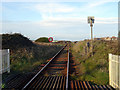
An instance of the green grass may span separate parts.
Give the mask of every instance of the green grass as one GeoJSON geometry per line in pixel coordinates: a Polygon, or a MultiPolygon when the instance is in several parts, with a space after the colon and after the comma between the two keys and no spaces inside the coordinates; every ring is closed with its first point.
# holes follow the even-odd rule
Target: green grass
{"type": "Polygon", "coordinates": [[[93,57],[91,57],[91,52],[87,52],[89,53],[85,54],[85,46],[88,41],[81,41],[79,42],[74,45],[73,46],[72,50],[73,56],[74,56],[77,63],[79,63],[79,65],[77,65],[77,70],[79,70],[79,74],[76,79],[83,80],[92,81],[93,83],[100,84],[109,84],[109,73],[108,69],[109,65],[108,56],[109,53],[117,54],[117,42],[113,42],[99,41],[94,41],[93,45],[94,47],[93,51],[94,53],[93,57]]]}
{"type": "Polygon", "coordinates": [[[11,52],[10,58],[11,62],[11,70],[14,71],[24,72],[28,72],[37,66],[43,64],[41,63],[45,63],[48,59],[53,57],[60,49],[62,47],[58,46],[53,45],[55,46],[43,46],[37,45],[39,46],[35,46],[30,48],[23,48],[19,49],[16,51],[11,52]]]}
{"type": "Polygon", "coordinates": [[[32,72],[35,68],[44,63],[48,61],[47,60],[53,57],[62,47],[57,45],[50,45],[52,46],[46,45],[39,45],[35,46],[22,48],[17,49],[19,50],[11,50],[10,55],[10,66],[11,70],[10,71],[12,72],[8,73],[5,73],[1,76],[3,76],[2,79],[4,82],[5,78],[6,78],[10,76],[15,74],[22,73],[32,72]]]}
{"type": "Polygon", "coordinates": [[[2,84],[2,88],[5,88],[5,84],[2,84]]]}
{"type": "MultiPolygon", "coordinates": [[[[43,43],[40,45],[36,43],[34,43],[26,37],[21,34],[17,33],[13,34],[2,34],[2,48],[4,49],[9,48],[10,50],[10,73],[7,73],[7,72],[2,75],[2,79],[3,83],[7,84],[5,79],[17,74],[22,74],[26,73],[31,72],[35,69],[37,69],[38,66],[46,62],[47,62],[47,60],[53,57],[61,48],[61,46],[52,44],[51,43],[47,44],[44,45],[43,43]]],[[[4,87],[4,86],[5,85],[1,86],[4,87]]]]}

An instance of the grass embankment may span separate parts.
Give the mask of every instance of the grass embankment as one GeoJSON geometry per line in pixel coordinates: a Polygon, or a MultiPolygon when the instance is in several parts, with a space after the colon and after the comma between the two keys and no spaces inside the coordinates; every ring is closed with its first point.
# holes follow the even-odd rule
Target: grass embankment
{"type": "MultiPolygon", "coordinates": [[[[32,71],[34,68],[42,64],[43,63],[45,63],[48,59],[53,57],[61,48],[61,46],[59,45],[39,45],[34,43],[27,38],[20,34],[3,34],[2,36],[3,38],[2,43],[3,41],[2,46],[3,44],[3,49],[9,48],[10,50],[10,61],[11,73],[9,74],[20,73],[24,73],[32,71]]],[[[3,74],[3,79],[5,75],[6,78],[6,74],[3,74]]]]}
{"type": "Polygon", "coordinates": [[[73,45],[72,51],[73,55],[75,58],[77,65],[77,70],[79,74],[77,76],[73,76],[74,79],[81,80],[85,80],[90,81],[96,84],[109,84],[109,69],[108,71],[109,66],[108,55],[109,53],[116,54],[117,54],[118,48],[117,50],[118,45],[117,47],[117,40],[116,42],[110,41],[94,41],[93,44],[94,48],[93,50],[94,54],[92,58],[90,50],[89,52],[85,52],[86,43],[89,41],[81,41],[73,45]]]}
{"type": "Polygon", "coordinates": [[[31,70],[37,66],[43,64],[41,63],[45,63],[48,59],[53,57],[60,49],[62,47],[56,46],[47,46],[37,45],[37,46],[22,48],[15,51],[11,53],[10,57],[11,63],[11,69],[12,71],[27,72],[31,70]]]}

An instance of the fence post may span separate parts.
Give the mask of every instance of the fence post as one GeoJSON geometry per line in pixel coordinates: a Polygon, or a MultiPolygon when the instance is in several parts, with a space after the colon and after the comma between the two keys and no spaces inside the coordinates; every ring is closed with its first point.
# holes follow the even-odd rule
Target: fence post
{"type": "Polygon", "coordinates": [[[115,55],[109,54],[109,84],[113,87],[118,90],[120,90],[120,56],[119,55],[115,55]]]}
{"type": "Polygon", "coordinates": [[[0,74],[2,74],[2,51],[0,49],[0,74]]]}
{"type": "Polygon", "coordinates": [[[10,72],[10,54],[9,49],[4,49],[6,50],[0,50],[0,74],[1,74],[7,71],[9,74],[10,72]]]}
{"type": "Polygon", "coordinates": [[[119,82],[118,80],[119,86],[118,88],[120,89],[120,56],[118,56],[118,78],[119,82]]]}
{"type": "Polygon", "coordinates": [[[111,78],[112,80],[111,76],[112,72],[111,68],[111,64],[112,54],[109,54],[109,84],[112,85],[112,84],[111,80],[112,82],[111,78]]]}
{"type": "Polygon", "coordinates": [[[118,69],[119,67],[119,61],[118,57],[119,57],[117,54],[115,59],[116,61],[116,87],[118,90],[119,84],[119,77],[118,79],[119,75],[118,76],[119,72],[118,70],[120,69],[118,69]]]}
{"type": "Polygon", "coordinates": [[[1,90],[2,86],[2,50],[0,50],[0,90],[1,90]]]}
{"type": "Polygon", "coordinates": [[[8,54],[7,59],[7,64],[8,68],[7,69],[8,73],[10,73],[10,53],[8,48],[7,50],[8,53],[7,56],[8,54]]]}

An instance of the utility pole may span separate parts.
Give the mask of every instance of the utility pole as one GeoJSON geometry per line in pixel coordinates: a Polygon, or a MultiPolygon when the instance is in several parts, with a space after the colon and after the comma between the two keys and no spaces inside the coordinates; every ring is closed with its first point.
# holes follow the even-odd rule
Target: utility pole
{"type": "Polygon", "coordinates": [[[92,29],[94,21],[94,16],[89,16],[88,19],[88,23],[90,23],[91,31],[91,47],[92,57],[93,55],[93,30],[92,29]]]}

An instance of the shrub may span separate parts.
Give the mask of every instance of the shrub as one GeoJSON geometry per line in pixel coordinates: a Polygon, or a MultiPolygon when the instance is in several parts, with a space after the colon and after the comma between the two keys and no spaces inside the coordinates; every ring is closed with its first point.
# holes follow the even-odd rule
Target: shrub
{"type": "Polygon", "coordinates": [[[25,37],[19,33],[15,33],[13,34],[2,34],[2,48],[4,49],[8,49],[8,48],[12,50],[17,49],[23,47],[21,48],[25,47],[29,47],[35,45],[31,42],[33,41],[31,41],[26,37],[25,37]]]}
{"type": "Polygon", "coordinates": [[[83,80],[92,81],[93,83],[100,84],[108,84],[109,82],[109,73],[108,66],[109,68],[108,55],[109,53],[116,54],[117,54],[118,48],[118,42],[116,41],[94,41],[93,44],[94,48],[93,49],[94,54],[91,58],[91,52],[83,53],[85,52],[85,48],[84,48],[87,41],[81,41],[73,45],[72,51],[73,55],[74,56],[77,63],[81,63],[78,65],[77,66],[78,71],[79,69],[79,74],[77,79],[80,78],[78,79],[83,80]]]}
{"type": "Polygon", "coordinates": [[[19,48],[18,50],[14,50],[14,52],[12,52],[10,56],[11,64],[11,71],[22,72],[28,72],[30,71],[39,65],[41,65],[43,63],[47,62],[47,60],[53,57],[61,48],[61,46],[57,46],[55,45],[51,46],[41,45],[37,45],[35,46],[23,48],[19,48]]]}
{"type": "Polygon", "coordinates": [[[43,37],[39,38],[36,40],[34,41],[37,42],[49,42],[48,38],[46,37],[43,37]]]}

